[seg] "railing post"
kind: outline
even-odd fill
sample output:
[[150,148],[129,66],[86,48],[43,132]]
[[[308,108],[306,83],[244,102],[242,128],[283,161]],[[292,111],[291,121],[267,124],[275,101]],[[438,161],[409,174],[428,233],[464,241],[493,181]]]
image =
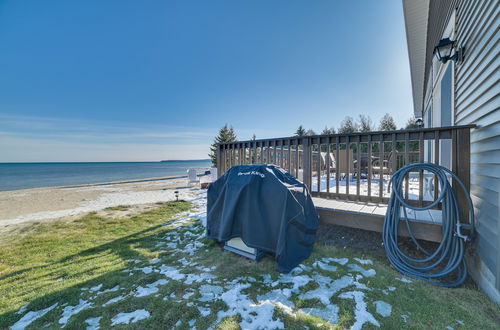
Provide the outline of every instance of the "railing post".
[[303,179],[304,183],[308,188],[311,193],[312,184],[311,186],[312,181],[312,177],[311,173],[312,169],[311,160],[311,138],[309,137],[302,137],[303,153],[303,167],[302,165],[303,171]]
[[[462,128],[460,129],[454,129],[452,132],[452,170],[462,181],[467,189],[467,193],[470,193],[470,128]],[[452,180],[452,186],[456,195],[460,211],[460,222],[468,222],[468,212],[467,201],[456,180]]]

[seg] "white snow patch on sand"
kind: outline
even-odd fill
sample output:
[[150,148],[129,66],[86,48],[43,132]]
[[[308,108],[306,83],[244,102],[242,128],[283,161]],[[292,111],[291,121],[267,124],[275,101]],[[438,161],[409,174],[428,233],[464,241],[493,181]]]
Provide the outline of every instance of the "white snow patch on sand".
[[[62,317],[60,318],[58,322],[64,327],[72,316],[77,314],[83,310],[88,308],[92,305],[90,302],[80,299],[79,304],[74,306],[66,306],[63,311]],[[99,289],[101,285],[100,284]]]
[[25,315],[13,325],[11,326],[11,330],[23,330],[33,322],[46,314],[53,309],[59,304],[57,303],[56,303],[52,305],[51,306],[41,310],[35,311],[31,311],[29,312]]
[[120,313],[113,317],[111,321],[113,326],[119,324],[125,324],[134,323],[139,321],[150,317],[150,313],[146,310],[144,309],[140,309],[135,311],[127,313]]

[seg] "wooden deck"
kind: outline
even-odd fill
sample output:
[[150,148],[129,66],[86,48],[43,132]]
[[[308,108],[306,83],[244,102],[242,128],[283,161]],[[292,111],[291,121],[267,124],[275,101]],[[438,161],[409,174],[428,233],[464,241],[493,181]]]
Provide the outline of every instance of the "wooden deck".
[[[385,204],[378,204],[318,198],[313,198],[313,202],[318,212],[321,221],[326,223],[368,230],[381,232],[383,227],[383,223],[387,208]],[[436,242],[440,242],[442,236],[441,231],[442,216],[440,210],[430,210],[414,212],[409,209],[408,215],[412,222],[412,228],[416,238]],[[403,236],[409,236],[405,225],[402,225],[400,234]]]

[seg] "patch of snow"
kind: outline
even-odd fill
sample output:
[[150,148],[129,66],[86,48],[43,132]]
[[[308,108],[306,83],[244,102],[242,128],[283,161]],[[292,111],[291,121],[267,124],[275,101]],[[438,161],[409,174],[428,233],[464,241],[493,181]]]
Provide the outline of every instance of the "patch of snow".
[[375,301],[374,303],[376,307],[376,312],[381,315],[381,316],[386,317],[390,316],[392,311],[392,306],[389,304],[383,301]]
[[93,287],[90,288],[90,290],[96,292],[100,290],[102,288],[103,284],[98,284],[100,285],[97,285]]
[[[67,306],[63,309],[63,313],[61,318],[60,318],[58,322],[64,327],[72,316],[77,314],[83,310],[88,308],[92,305],[90,302],[80,299],[79,304],[72,306]],[[94,288],[91,288],[91,290],[95,291]],[[102,284],[98,286],[100,290],[100,288]]]
[[175,325],[177,327],[178,327],[182,324],[182,320],[178,320]]
[[333,272],[337,271],[337,267],[335,266],[329,265],[320,261],[317,261],[313,263],[313,266],[327,271]]
[[199,289],[199,293],[201,294],[201,298],[197,299],[200,301],[205,302],[212,301],[216,299],[222,294],[223,290],[223,288],[219,286],[207,285],[201,285]]
[[59,304],[57,303],[54,304],[44,309],[36,311],[31,311],[26,314],[13,325],[11,326],[11,330],[22,330],[29,326],[31,323],[38,319],[42,317],[57,306]]
[[90,318],[85,320],[85,323],[88,324],[86,330],[98,330],[99,328],[99,324],[102,317],[96,317],[94,318]]
[[465,325],[465,323],[461,320],[456,320],[457,323],[461,325]]
[[354,299],[356,304],[355,311],[355,322],[351,329],[357,330],[362,328],[365,323],[370,323],[375,326],[380,327],[380,323],[374,318],[372,314],[367,311],[367,305],[364,299],[365,293],[358,291],[348,291],[350,292],[345,292],[339,295],[340,298],[349,299]]
[[19,309],[15,314],[19,315],[24,313],[27,309],[30,303],[28,303],[26,304]]
[[400,315],[404,322],[407,323],[408,319],[409,319],[409,315],[403,314],[401,315]]
[[204,273],[200,274],[188,274],[186,279],[184,282],[184,283],[189,285],[195,282],[198,283],[210,280],[215,278],[215,276],[210,274]]
[[109,305],[120,301],[126,298],[127,297],[122,295],[111,299],[102,305],[104,307]]
[[362,267],[356,264],[349,264],[348,267],[353,271],[361,273],[363,276],[368,277],[372,277],[376,275],[376,271],[373,269],[366,270]]
[[454,328],[452,326],[448,325],[446,327],[447,330],[454,330]]
[[187,300],[188,299],[195,294],[194,293],[193,291],[189,292],[188,292],[183,295],[182,298]]
[[369,259],[364,259],[356,258],[357,257],[353,258],[359,263],[365,265],[373,265],[373,261]]
[[188,324],[191,328],[192,328],[195,323],[196,323],[196,319],[193,319],[189,321]]
[[150,317],[150,313],[146,310],[144,309],[140,309],[135,311],[127,313],[120,313],[111,319],[112,323],[113,326],[119,324],[125,324],[134,323],[139,321]]
[[205,317],[211,314],[211,310],[209,308],[199,307],[198,308],[198,309],[202,317]]
[[412,280],[402,277],[398,278],[395,279],[404,283],[412,283]]
[[319,288],[312,290],[306,292],[299,295],[299,298],[304,299],[317,299],[326,306],[330,305],[330,300],[332,296],[341,290],[350,286],[356,286],[357,288],[364,289],[367,287],[358,282],[350,275],[346,275],[334,281],[333,282],[331,278],[320,275],[314,275],[313,279],[319,286]]
[[328,258],[323,258],[322,261],[325,262],[335,262],[341,265],[344,265],[348,263],[349,261],[349,259],[347,258],[335,258],[332,257]]
[[157,258],[155,258],[151,260],[150,261],[149,263],[151,264],[155,264],[161,261],[161,259]]
[[147,267],[139,268],[134,268],[134,270],[142,271],[144,274],[148,274],[152,273],[155,269],[154,268],[150,266],[145,266]]
[[240,292],[252,285],[247,283],[245,284],[237,284],[232,288],[222,294],[221,298],[229,308],[225,311],[219,311],[217,314],[217,324],[226,317],[238,314],[241,316],[242,320],[239,325],[243,329],[277,329],[275,328],[283,329],[285,324],[279,319],[274,320],[273,317],[275,308],[274,304],[269,301],[266,301],[256,304],[246,295]]
[[187,276],[186,275],[181,273],[177,268],[170,266],[162,265],[159,272],[167,277],[172,279],[173,280],[181,280],[185,278]]
[[339,307],[335,305],[331,304],[330,304],[323,308],[304,308],[299,310],[299,313],[315,316],[325,320],[332,324],[337,324],[339,320]]
[[167,284],[169,282],[165,279],[161,279],[149,284],[148,284],[144,287],[141,286],[136,289],[136,293],[135,296],[138,297],[142,297],[150,295],[159,291],[159,290],[158,286]]
[[115,287],[101,291],[97,292],[97,295],[100,295],[106,293],[118,291],[120,288],[119,284],[118,286],[117,284]]

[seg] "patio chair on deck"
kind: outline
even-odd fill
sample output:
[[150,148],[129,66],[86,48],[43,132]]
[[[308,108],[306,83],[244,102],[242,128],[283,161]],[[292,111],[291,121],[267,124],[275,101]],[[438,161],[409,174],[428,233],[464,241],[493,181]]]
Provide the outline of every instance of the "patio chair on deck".
[[380,157],[372,156],[372,175],[378,174],[383,176],[384,175],[389,175],[393,173],[392,162],[392,152],[390,152],[387,160],[383,159],[382,158],[382,161]]
[[200,182],[199,178],[198,178],[196,169],[192,168],[191,168],[187,170],[188,174],[188,185],[197,184],[201,183]]

